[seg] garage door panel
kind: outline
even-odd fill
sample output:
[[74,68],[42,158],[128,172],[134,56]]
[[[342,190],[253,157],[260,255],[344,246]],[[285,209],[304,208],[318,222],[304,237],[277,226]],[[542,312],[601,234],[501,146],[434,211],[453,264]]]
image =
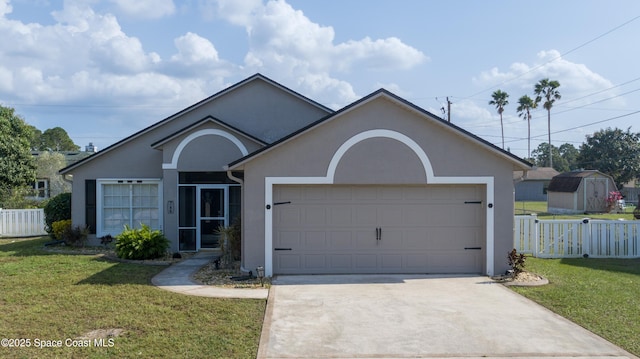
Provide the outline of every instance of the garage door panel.
[[[274,274],[328,273],[478,273],[483,271],[485,252],[485,205],[474,203],[465,205],[465,201],[477,202],[483,200],[484,186],[427,185],[423,186],[357,186],[339,185],[299,186],[275,186],[274,197],[275,201],[292,203],[274,207],[274,248],[291,248],[291,251],[274,251]],[[377,227],[382,231],[378,239]],[[464,247],[481,249],[465,250]]]
[[327,267],[326,260],[326,255],[322,254],[308,254],[303,256],[304,266],[304,270],[322,270]]
[[352,260],[352,255],[348,254],[336,254],[329,256],[330,260],[330,268],[332,268],[338,272],[347,273],[349,272],[344,270],[349,270],[353,267]]
[[300,225],[303,223],[302,218],[302,214],[299,209],[290,207],[288,208],[278,208],[279,212],[279,216],[276,218],[275,225],[281,227],[287,227],[296,225]]
[[411,271],[419,271],[423,270],[428,267],[428,256],[425,252],[420,254],[409,254],[405,256],[405,260],[406,268]]
[[375,254],[357,254],[353,256],[354,260],[354,269],[360,270],[366,272],[371,272],[375,273],[378,267],[377,258],[378,256]]
[[331,228],[340,227],[350,227],[354,222],[352,214],[354,210],[349,206],[339,205],[332,208],[329,212],[328,216],[329,220],[327,226]]
[[371,250],[377,248],[376,233],[375,228],[369,228],[371,229],[359,230],[355,230],[353,233],[355,237],[355,247],[359,250]]
[[310,226],[326,226],[327,224],[326,211],[326,207],[314,206],[303,209],[304,215],[304,223],[303,221],[305,227]]
[[353,242],[352,233],[351,231],[332,231],[328,233],[328,244],[329,248],[333,251],[343,251],[355,249],[356,247]]
[[274,242],[275,247],[299,248],[301,245],[301,232],[297,231],[282,231],[276,238]]
[[426,248],[426,241],[428,240],[429,230],[428,228],[412,228],[405,230],[403,238],[403,248],[409,250],[413,250],[422,249]]
[[403,223],[403,205],[388,205],[378,209],[377,214],[377,220],[378,226],[395,226]]
[[367,206],[359,205],[354,207],[355,216],[355,220],[352,225],[358,227],[369,226],[374,228],[377,227],[378,221],[377,222],[378,217],[377,208],[374,206]]
[[278,256],[277,268],[273,268],[280,272],[295,273],[302,268],[301,263],[301,259],[299,255],[287,254],[282,254]]
[[389,270],[394,271],[398,271],[403,269],[403,254],[385,254],[381,255],[380,262],[381,267],[386,271]]
[[311,231],[304,233],[304,240],[302,244],[305,248],[312,251],[316,250],[325,251],[328,247],[326,241],[326,232],[322,231]]
[[375,237],[370,239],[376,243],[377,248],[384,250],[384,249],[395,250],[402,248],[403,244],[403,238],[406,234],[404,230],[400,228],[386,227],[380,227],[380,236],[379,240],[376,240]]

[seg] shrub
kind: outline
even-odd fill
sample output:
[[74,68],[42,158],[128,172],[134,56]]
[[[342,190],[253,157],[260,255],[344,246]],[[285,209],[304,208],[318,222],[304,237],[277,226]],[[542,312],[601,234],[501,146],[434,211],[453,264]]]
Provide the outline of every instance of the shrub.
[[84,247],[89,233],[89,229],[86,225],[82,227],[78,226],[73,226],[69,225],[65,230],[62,235],[62,240],[64,240],[66,245],[71,246],[80,247]]
[[223,253],[227,258],[233,261],[241,260],[241,223],[239,218],[236,218],[231,225],[227,227],[221,226],[215,231],[221,235],[221,245]]
[[147,225],[143,224],[141,229],[133,229],[125,225],[125,230],[116,237],[116,242],[115,247],[117,256],[121,258],[128,259],[138,260],[159,258],[165,255],[170,243],[160,230],[152,230]]
[[72,221],[69,219],[65,220],[62,220],[53,222],[52,225],[52,229],[50,233],[51,237],[56,240],[63,240],[64,235],[65,231],[69,230],[70,229],[72,225]]
[[46,228],[47,232],[51,235],[53,230],[52,223],[63,220],[71,219],[71,193],[62,193],[48,200],[44,207],[45,218]]
[[516,249],[512,249],[508,254],[508,263],[511,267],[513,271],[513,275],[514,277],[518,275],[520,273],[524,271],[526,257],[523,253],[518,254]]

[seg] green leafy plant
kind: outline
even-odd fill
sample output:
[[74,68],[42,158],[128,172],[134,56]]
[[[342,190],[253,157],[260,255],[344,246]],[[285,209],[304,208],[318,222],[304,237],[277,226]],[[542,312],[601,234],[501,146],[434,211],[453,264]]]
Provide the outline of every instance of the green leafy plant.
[[69,230],[70,229],[72,225],[72,221],[69,219],[65,219],[67,220],[62,220],[53,222],[51,228],[52,226],[52,230],[50,234],[53,239],[58,240],[63,240],[65,232]]
[[133,229],[126,225],[124,231],[116,237],[116,242],[115,247],[117,256],[121,258],[128,259],[138,260],[159,258],[165,255],[169,246],[169,240],[158,230],[152,230],[149,226],[142,224],[140,229]]
[[45,214],[46,231],[52,236],[53,226],[52,228],[53,223],[59,221],[64,220],[71,219],[71,193],[62,193],[48,200],[43,209]]
[[64,232],[62,234],[62,240],[64,240],[66,245],[70,246],[79,247],[83,247],[86,243],[89,232],[88,226],[73,226],[69,225],[69,226],[65,228]]
[[525,255],[521,253],[517,253],[517,251],[514,247],[508,254],[508,263],[511,267],[513,272],[514,277],[523,272],[525,267],[525,263],[526,259]]

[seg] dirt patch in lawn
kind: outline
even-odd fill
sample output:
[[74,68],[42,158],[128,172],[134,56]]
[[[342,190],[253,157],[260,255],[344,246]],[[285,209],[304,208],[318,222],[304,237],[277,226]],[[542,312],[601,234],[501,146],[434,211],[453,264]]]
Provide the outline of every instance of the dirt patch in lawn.
[[124,333],[124,329],[118,328],[109,328],[107,329],[99,329],[93,330],[77,338],[77,339],[84,340],[105,339],[117,337]]

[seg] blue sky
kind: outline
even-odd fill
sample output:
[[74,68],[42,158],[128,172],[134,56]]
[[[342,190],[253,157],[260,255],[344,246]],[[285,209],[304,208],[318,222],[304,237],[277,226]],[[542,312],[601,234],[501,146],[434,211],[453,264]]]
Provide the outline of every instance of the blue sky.
[[[578,147],[590,133],[612,126],[640,133],[640,98],[640,2],[634,0],[591,1],[587,0],[491,1],[349,0],[345,1],[261,0],[88,0],[84,1],[0,0],[0,104],[13,107],[26,121],[40,129],[62,126],[79,146],[92,142],[101,149],[257,72],[336,110],[382,87],[439,116],[448,96],[452,103],[451,122],[501,147],[500,120],[494,107],[487,104],[496,88],[511,94],[504,115],[505,147],[518,156],[527,156],[527,124],[516,113],[518,97],[526,94],[532,97],[534,84],[544,77],[559,81],[561,97],[552,110],[552,143],[557,146],[569,142]],[[546,111],[534,110],[531,126],[532,150],[547,139]]]

